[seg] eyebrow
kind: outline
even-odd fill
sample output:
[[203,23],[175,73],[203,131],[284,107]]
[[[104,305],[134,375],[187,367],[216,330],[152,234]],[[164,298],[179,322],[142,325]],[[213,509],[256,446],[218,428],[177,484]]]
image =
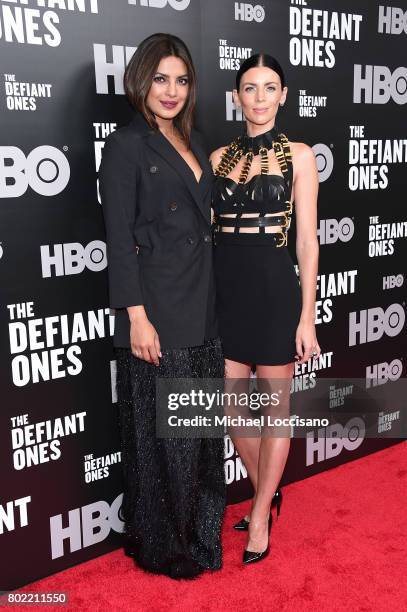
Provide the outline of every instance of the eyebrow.
[[[252,85],[255,86],[258,84],[254,83],[246,82],[248,83],[244,83],[244,86],[248,85]],[[278,83],[274,81],[270,81],[270,82],[265,83],[265,85],[274,84],[278,84]]]
[[[156,71],[155,76],[159,75],[161,76],[168,77],[170,76],[164,73],[158,72],[157,73]],[[181,74],[183,75],[178,75],[177,78],[183,78],[188,77],[188,74]]]

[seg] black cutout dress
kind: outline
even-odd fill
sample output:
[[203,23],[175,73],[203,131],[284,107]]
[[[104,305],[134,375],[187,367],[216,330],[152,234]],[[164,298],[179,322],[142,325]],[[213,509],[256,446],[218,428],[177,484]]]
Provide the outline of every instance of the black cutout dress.
[[280,365],[295,361],[296,350],[295,336],[300,317],[302,305],[301,289],[292,258],[287,247],[287,237],[290,218],[281,233],[266,233],[262,227],[258,233],[230,232],[217,231],[216,219],[222,214],[237,213],[238,217],[243,213],[257,213],[260,217],[268,213],[291,212],[292,164],[287,140],[281,148],[281,168],[284,174],[257,174],[244,184],[240,184],[228,177],[217,176],[213,187],[212,204],[215,215],[214,232],[215,254],[214,258],[219,328],[225,357],[238,362],[262,365]]

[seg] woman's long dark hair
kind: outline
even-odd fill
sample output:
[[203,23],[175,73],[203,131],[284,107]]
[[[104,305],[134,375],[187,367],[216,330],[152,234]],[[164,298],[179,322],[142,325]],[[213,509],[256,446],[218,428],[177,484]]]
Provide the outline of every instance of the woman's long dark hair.
[[193,113],[196,101],[196,74],[190,53],[186,45],[181,39],[174,35],[162,33],[156,33],[143,40],[130,60],[125,70],[123,82],[126,95],[131,105],[137,110],[141,112],[151,127],[158,129],[154,115],[145,103],[160,61],[165,57],[174,56],[182,60],[186,65],[189,84],[188,96],[183,108],[173,121],[188,147],[190,143],[190,137],[193,120]]
[[262,66],[268,67],[274,71],[279,75],[282,89],[284,88],[285,84],[285,77],[282,68],[277,59],[270,55],[265,53],[258,53],[247,58],[241,65],[236,75],[236,88],[239,92],[241,78],[245,72],[252,68]]

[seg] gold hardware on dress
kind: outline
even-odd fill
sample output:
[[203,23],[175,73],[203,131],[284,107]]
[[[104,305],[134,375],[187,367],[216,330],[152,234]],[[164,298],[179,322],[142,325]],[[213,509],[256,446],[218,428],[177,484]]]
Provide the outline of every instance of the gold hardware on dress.
[[[258,137],[251,138],[246,135],[240,136],[235,140],[224,150],[219,163],[214,171],[215,175],[221,177],[227,177],[237,165],[244,155],[245,157],[237,183],[240,185],[246,184],[250,171],[251,166],[255,155],[260,155],[260,174],[264,176],[269,174],[269,159],[268,154],[269,150],[273,149],[286,185],[289,185],[289,169],[288,165],[292,163],[292,156],[287,136],[273,128],[253,149],[252,146]],[[288,237],[287,232],[291,224],[291,220],[290,216],[293,210],[293,203],[289,200],[285,201],[286,208],[282,215],[284,215],[284,221],[281,225],[281,230],[274,233],[279,234],[280,242],[276,244],[277,248],[287,245]],[[217,223],[215,231],[223,231]],[[272,138],[269,136],[272,132]]]

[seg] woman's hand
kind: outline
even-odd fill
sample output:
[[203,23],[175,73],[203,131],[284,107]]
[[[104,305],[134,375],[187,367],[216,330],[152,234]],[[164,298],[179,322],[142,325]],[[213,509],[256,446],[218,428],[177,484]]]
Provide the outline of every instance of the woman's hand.
[[[315,323],[300,321],[296,333],[296,344],[297,356],[296,354],[297,363],[305,363],[311,356],[317,358],[320,356],[321,350],[316,338]],[[314,350],[316,354],[312,355]]]
[[144,309],[138,314],[130,318],[130,340],[131,350],[133,355],[150,363],[154,363],[157,367],[159,364],[159,357],[162,357],[161,349],[158,335],[156,330],[146,316]]

